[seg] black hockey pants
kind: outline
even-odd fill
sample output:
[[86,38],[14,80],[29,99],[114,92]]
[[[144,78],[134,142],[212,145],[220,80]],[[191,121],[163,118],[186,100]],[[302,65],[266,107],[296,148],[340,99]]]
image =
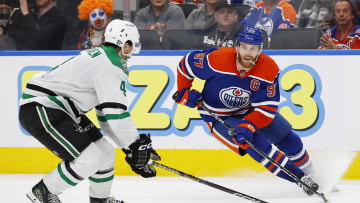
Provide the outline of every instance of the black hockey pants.
[[66,161],[71,161],[78,157],[83,150],[92,142],[99,139],[103,136],[93,123],[84,115],[81,116],[81,122],[78,124],[66,113],[58,109],[48,108],[36,103],[31,103],[20,106],[19,119],[22,127],[57,156]]

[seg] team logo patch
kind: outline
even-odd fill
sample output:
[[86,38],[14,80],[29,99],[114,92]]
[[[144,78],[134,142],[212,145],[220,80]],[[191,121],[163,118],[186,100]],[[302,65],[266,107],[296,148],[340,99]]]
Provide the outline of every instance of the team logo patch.
[[250,101],[251,92],[246,90],[244,90],[238,87],[228,87],[230,88],[222,89],[219,94],[220,99],[225,106],[229,108],[241,108],[245,107],[249,105]]
[[261,22],[263,23],[260,23],[260,21],[256,23],[256,25],[254,27],[264,30],[268,35],[269,37],[273,31],[274,25],[273,20],[270,18],[262,18]]

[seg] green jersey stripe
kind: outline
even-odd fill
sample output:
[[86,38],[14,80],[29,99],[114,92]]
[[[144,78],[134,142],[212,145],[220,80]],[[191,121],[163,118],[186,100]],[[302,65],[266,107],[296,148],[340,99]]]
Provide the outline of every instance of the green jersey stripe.
[[48,96],[49,99],[57,104],[63,109],[68,112],[63,103],[56,98],[57,97],[52,96]]
[[28,99],[30,98],[37,97],[29,94],[23,93],[22,95],[22,99]]
[[104,116],[97,116],[98,120],[101,122],[105,122],[109,120],[122,119],[129,117],[130,117],[130,113],[129,112],[125,112],[121,114],[107,114]]

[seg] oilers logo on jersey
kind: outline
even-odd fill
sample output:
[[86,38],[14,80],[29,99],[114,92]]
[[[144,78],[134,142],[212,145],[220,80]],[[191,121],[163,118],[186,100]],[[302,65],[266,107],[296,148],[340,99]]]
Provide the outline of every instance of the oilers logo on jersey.
[[250,101],[251,92],[249,91],[244,90],[238,87],[231,87],[223,89],[219,92],[219,97],[221,101],[226,107],[231,108],[243,108],[249,105]]
[[260,23],[260,21],[256,23],[255,27],[263,30],[268,34],[266,35],[270,36],[272,34],[274,26],[273,24],[274,24],[272,19],[268,18],[263,18],[261,22],[262,22],[264,23]]

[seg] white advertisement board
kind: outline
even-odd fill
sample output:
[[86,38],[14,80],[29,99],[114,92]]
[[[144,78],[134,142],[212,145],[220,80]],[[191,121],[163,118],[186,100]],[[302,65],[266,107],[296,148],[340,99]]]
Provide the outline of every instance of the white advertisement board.
[[[341,149],[341,148],[360,151],[360,133],[357,129],[359,122],[360,108],[358,104],[360,97],[359,67],[360,51],[354,50],[329,51],[319,50],[294,51],[288,50],[267,50],[263,52],[272,57],[278,64],[281,70],[279,80],[282,98],[279,111],[293,126],[294,130],[301,136],[308,149],[318,150]],[[163,149],[226,149],[223,145],[217,142],[211,135],[195,110],[180,106],[173,102],[172,96],[175,91],[177,64],[188,51],[144,51],[139,55],[133,56],[129,61],[128,66],[130,71],[128,88],[129,110],[140,132],[150,132],[153,136],[153,142],[156,148]],[[0,147],[43,147],[40,143],[25,132],[20,126],[18,120],[18,102],[27,80],[38,71],[45,71],[79,52],[76,51],[62,52],[0,52],[1,76],[0,82],[1,94],[0,102],[2,115],[0,119],[0,124],[2,131],[0,135]],[[91,111],[89,116],[96,123],[96,118]]]

